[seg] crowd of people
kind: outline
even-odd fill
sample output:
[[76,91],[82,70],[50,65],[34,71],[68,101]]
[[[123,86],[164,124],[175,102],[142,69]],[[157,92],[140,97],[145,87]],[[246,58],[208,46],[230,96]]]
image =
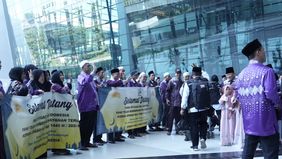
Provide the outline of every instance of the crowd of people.
[[[220,132],[220,140],[219,144],[223,146],[230,146],[234,144],[238,144],[244,149],[243,158],[252,158],[257,144],[260,143],[265,151],[265,156],[273,156],[278,155],[279,139],[277,119],[276,115],[281,106],[281,102],[279,98],[275,75],[273,69],[262,64],[265,62],[265,54],[262,46],[258,40],[254,40],[246,45],[242,52],[249,59],[250,63],[237,77],[233,67],[226,68],[226,74],[222,76],[221,82],[217,75],[212,75],[210,79],[204,75],[201,67],[193,66],[191,72],[186,72],[182,73],[182,69],[176,68],[174,77],[168,72],[164,72],[162,81],[156,77],[154,71],[144,72],[132,71],[127,79],[124,67],[114,68],[110,71],[111,75],[111,79],[105,81],[105,69],[101,67],[96,68],[96,66],[85,60],[79,63],[81,71],[77,78],[77,102],[80,115],[80,123],[81,143],[80,150],[88,150],[102,145],[108,142],[102,140],[102,135],[96,133],[97,121],[97,113],[99,112],[98,89],[104,87],[157,87],[160,93],[161,101],[158,120],[153,122],[149,122],[147,126],[123,132],[107,133],[107,139],[109,143],[124,142],[126,138],[133,139],[150,133],[147,131],[167,131],[167,135],[172,135],[173,123],[178,127],[181,120],[185,120],[188,128],[184,131],[185,137],[185,141],[191,140],[191,149],[195,151],[199,150],[199,143],[201,149],[207,148],[206,141],[211,135],[217,124]],[[72,88],[71,83],[64,83],[64,73],[59,70],[48,71],[40,69],[33,65],[28,65],[24,67],[15,67],[11,69],[9,75],[11,83],[7,93],[20,96],[35,95],[39,95],[45,92],[69,93]],[[69,150],[65,149],[53,149],[52,152],[60,154],[69,154]],[[5,93],[0,82],[0,99]],[[180,129],[176,129],[176,135],[184,133]],[[89,141],[93,134],[93,142]]]

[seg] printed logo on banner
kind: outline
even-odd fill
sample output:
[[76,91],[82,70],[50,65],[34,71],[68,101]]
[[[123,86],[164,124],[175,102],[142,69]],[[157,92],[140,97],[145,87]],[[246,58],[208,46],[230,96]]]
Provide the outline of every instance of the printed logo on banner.
[[47,149],[56,149],[73,148],[75,149],[79,147],[80,143],[79,118],[76,104],[71,95],[54,93],[45,93],[41,96],[26,97],[16,96],[12,96],[9,98],[5,98],[6,102],[2,107],[2,114],[8,113],[3,118],[4,127],[6,156],[10,156],[7,158],[35,158],[41,155],[47,151]]

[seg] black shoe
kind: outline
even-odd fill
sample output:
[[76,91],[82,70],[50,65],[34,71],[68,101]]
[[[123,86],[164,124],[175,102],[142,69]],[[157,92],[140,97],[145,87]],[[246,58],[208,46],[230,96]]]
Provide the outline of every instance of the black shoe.
[[171,132],[167,132],[167,135],[171,135]]
[[133,137],[141,137],[143,136],[138,133],[137,133],[133,135],[135,136]]
[[96,143],[101,145],[102,143],[102,145],[108,143],[106,142],[101,139],[97,141],[96,142]]
[[184,141],[189,141],[189,138],[185,137]]
[[116,138],[115,141],[122,142],[126,141],[125,140],[120,138]]
[[115,141],[111,140],[107,141],[112,144],[115,144]]
[[128,138],[133,139],[135,139],[134,135],[128,135]]
[[99,147],[95,144],[88,143],[86,146],[87,147],[92,148],[96,148]]
[[83,146],[82,145],[79,149],[83,151],[88,151],[89,149],[87,147]]
[[64,149],[52,149],[52,152],[56,155],[71,155],[71,154],[70,150]]
[[122,135],[120,135],[121,140],[122,139],[125,139],[126,137]]

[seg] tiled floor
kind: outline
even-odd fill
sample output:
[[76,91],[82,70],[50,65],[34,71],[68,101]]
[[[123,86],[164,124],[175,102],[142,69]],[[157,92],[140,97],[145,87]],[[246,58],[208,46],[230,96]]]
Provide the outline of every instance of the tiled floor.
[[[190,150],[191,143],[190,141],[186,142],[183,140],[185,136],[175,135],[167,136],[165,132],[152,132],[148,135],[144,136],[140,138],[132,139],[128,139],[124,142],[119,142],[115,144],[106,144],[98,148],[93,148],[88,151],[79,151],[80,154],[74,154],[77,152],[73,151],[73,155],[67,156],[56,156],[49,152],[48,153],[48,158],[55,159],[101,159],[124,158],[141,158],[164,159],[168,158],[179,159],[195,158],[208,159],[217,159],[222,158],[227,159],[236,158],[240,158],[242,150],[236,145],[223,147],[219,145],[219,135],[217,132],[215,135],[215,139],[207,139],[207,149],[199,151],[194,151]],[[262,158],[261,151],[256,153],[257,158]],[[225,153],[230,152],[232,153]]]

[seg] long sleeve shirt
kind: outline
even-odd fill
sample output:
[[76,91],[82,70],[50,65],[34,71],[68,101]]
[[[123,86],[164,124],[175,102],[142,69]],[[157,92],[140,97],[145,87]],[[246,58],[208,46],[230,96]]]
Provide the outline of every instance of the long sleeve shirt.
[[132,78],[127,84],[127,87],[141,87],[141,86],[138,82],[133,80]]
[[95,83],[93,80],[93,75],[90,75],[83,72],[80,72],[82,73],[78,76],[77,83],[78,81],[78,86],[77,91],[78,89],[78,95],[77,99],[78,107],[80,112],[87,112],[95,110],[98,111],[99,109],[98,96]]
[[179,92],[179,91],[183,84],[183,81],[180,79],[172,78],[174,79],[170,80],[167,86],[166,99],[167,99],[171,102],[171,106],[175,106],[180,107],[181,103],[181,96]]
[[164,80],[160,83],[160,88],[159,88],[162,101],[163,102],[165,103],[166,101],[166,90],[168,85],[168,81]]
[[260,136],[269,136],[275,134],[278,130],[278,123],[276,115],[275,106],[279,106],[281,109],[281,102],[278,95],[277,90],[276,82],[274,73],[272,69],[262,64],[255,61],[251,60],[248,66],[240,73],[236,82],[235,81],[236,93],[237,97],[240,103],[242,109],[243,121],[244,129],[246,134]]
[[123,87],[124,85],[122,80],[109,80],[106,82],[108,87]]
[[207,110],[208,109],[199,109],[199,110],[194,107],[190,108],[188,104],[189,103],[188,101],[190,93],[190,89],[186,81],[181,88],[182,88],[182,89],[181,93],[182,91],[181,104],[181,109],[188,109],[188,113],[192,113],[199,112]]
[[66,86],[62,87],[61,85],[57,84],[52,84],[51,88],[51,92],[52,91],[62,94],[69,94],[70,92],[70,90],[68,86]]

